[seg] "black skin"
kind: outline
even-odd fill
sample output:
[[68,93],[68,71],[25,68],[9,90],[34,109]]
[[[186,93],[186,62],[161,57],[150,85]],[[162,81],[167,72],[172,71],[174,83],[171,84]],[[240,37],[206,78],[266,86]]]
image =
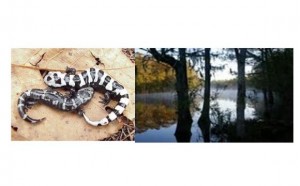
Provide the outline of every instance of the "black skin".
[[[73,87],[69,87],[71,88],[65,88],[64,90],[68,91],[68,92],[65,96],[68,98],[75,98],[76,96],[76,89]],[[52,91],[53,91],[55,90],[51,87],[47,87],[47,90]]]
[[[127,91],[124,87],[103,71],[99,69],[93,67],[83,71],[82,73],[76,74],[76,69],[67,67],[65,73],[57,72],[49,72],[44,78],[45,83],[52,87],[57,87],[66,88],[72,92],[72,87],[76,90],[81,88],[88,87],[103,94],[104,95],[100,102],[106,106],[112,99],[118,101],[118,103],[114,111],[115,115],[112,114],[107,116],[101,120],[95,122],[88,119],[84,113],[83,115],[88,123],[94,126],[104,125],[109,123],[112,119],[121,114],[128,104],[129,99],[129,95]],[[124,98],[124,100],[121,99]]]
[[[64,95],[58,92],[48,88],[46,91],[41,89],[31,89],[29,95],[26,92],[22,93],[18,101],[18,110],[21,117],[25,120],[32,123],[37,123],[43,120],[45,118],[39,119],[34,119],[28,116],[26,113],[28,109],[32,108],[33,105],[38,102],[41,102],[45,104],[56,108],[61,110],[68,111],[75,111],[81,116],[83,115],[83,111],[81,108],[82,105],[86,103],[92,98],[93,94],[94,93],[92,88],[85,88],[76,92],[71,92],[70,94]],[[27,115],[26,117],[24,116]]]
[[104,98],[99,97],[103,100],[102,101],[98,101],[101,103],[105,105],[106,105],[110,102],[111,98],[110,99],[110,94],[111,93],[107,92],[104,94]]
[[71,68],[67,67],[66,69],[66,73],[70,75],[75,75],[76,73],[76,69],[75,68]]
[[[101,100],[98,102],[101,103],[105,106],[112,100],[118,101],[120,98],[120,96],[106,90],[103,86],[99,86],[98,88],[97,86],[97,90],[102,93],[104,94],[104,98],[100,97]],[[74,68],[67,67],[66,69],[66,73],[70,75],[76,75],[76,69]],[[64,87],[67,88],[65,89],[70,91],[70,94],[74,94],[76,91],[77,90],[73,87]],[[117,88],[121,88],[119,87],[115,84],[113,84],[113,87]]]

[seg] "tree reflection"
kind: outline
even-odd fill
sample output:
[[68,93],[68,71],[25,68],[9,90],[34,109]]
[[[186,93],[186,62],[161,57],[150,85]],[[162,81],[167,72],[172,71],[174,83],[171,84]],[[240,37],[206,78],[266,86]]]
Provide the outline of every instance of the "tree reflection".
[[192,135],[191,131],[192,121],[189,121],[183,118],[180,118],[180,114],[181,115],[179,112],[179,118],[176,129],[175,134],[175,135],[177,142],[190,142],[191,137]]
[[137,102],[136,107],[136,117],[137,115],[136,121],[137,119],[136,126],[136,131],[137,133],[141,133],[146,131],[149,129],[156,129],[158,130],[163,127],[168,127],[177,123],[176,129],[174,134],[176,138],[177,142],[190,142],[191,134],[191,126],[192,122],[187,122],[186,118],[185,118],[181,116],[185,116],[179,112],[177,112],[175,105],[167,105],[159,103],[149,103]]
[[157,103],[148,103],[138,102],[136,105],[136,116],[137,123],[136,121],[137,132],[140,133],[145,131],[149,129],[159,129],[162,127],[167,127],[177,122],[176,115],[176,110],[174,107]]
[[[197,120],[201,130],[201,135],[205,142],[209,142],[211,138],[210,134],[214,132],[214,136],[219,136],[218,141],[232,141],[236,142],[245,141],[268,141],[272,142],[283,141],[293,142],[293,49],[267,48],[247,48],[207,49],[161,48],[157,49],[153,48],[145,48],[136,61],[137,67],[137,93],[151,95],[158,103],[153,105],[152,102],[145,104],[137,104],[137,132],[149,129],[158,129],[164,126],[176,125],[175,134],[177,142],[189,142],[191,139],[191,131],[193,123],[190,111],[192,111],[190,104],[196,103],[204,107],[196,107],[198,119],[192,118]],[[217,84],[230,88],[224,97],[233,99],[234,103],[234,109],[227,112],[212,103],[221,97],[214,97],[210,89],[215,89]],[[204,89],[204,96],[202,100],[192,100],[193,87],[196,89],[195,94],[201,94],[200,89]],[[246,118],[248,110],[249,104],[256,109],[255,117]],[[164,92],[167,96],[175,93],[176,90],[176,98],[164,97],[159,98],[158,93]],[[197,84],[191,83],[190,79],[201,81]],[[189,67],[193,69],[195,73],[190,73]],[[172,104],[168,106],[165,104],[171,100]],[[215,76],[216,72],[221,72],[219,76]],[[214,76],[215,80],[209,78]],[[172,103],[176,99],[176,104]]]

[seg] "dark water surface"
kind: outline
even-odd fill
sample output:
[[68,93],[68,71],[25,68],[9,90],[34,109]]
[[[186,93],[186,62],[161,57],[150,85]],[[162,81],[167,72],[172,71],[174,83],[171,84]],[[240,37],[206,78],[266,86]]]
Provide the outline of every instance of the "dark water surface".
[[[176,93],[165,93],[138,94],[136,94],[136,127],[135,142],[177,142],[174,135],[176,128],[177,124],[176,99]],[[236,90],[225,90],[219,94],[217,99],[211,103],[215,105],[217,104],[220,111],[223,112],[230,113],[229,117],[232,122],[236,119]],[[190,142],[203,142],[202,134],[197,122],[200,116],[200,111],[196,109],[191,109],[193,121],[191,129],[192,136]],[[249,100],[246,105],[245,114],[245,119],[255,118],[255,112],[254,105],[249,103]],[[197,102],[201,102],[199,108],[202,108],[203,99],[198,98]],[[216,120],[215,116],[211,115],[211,120]],[[212,137],[212,141],[214,141],[213,136]],[[248,95],[251,94],[250,90]]]

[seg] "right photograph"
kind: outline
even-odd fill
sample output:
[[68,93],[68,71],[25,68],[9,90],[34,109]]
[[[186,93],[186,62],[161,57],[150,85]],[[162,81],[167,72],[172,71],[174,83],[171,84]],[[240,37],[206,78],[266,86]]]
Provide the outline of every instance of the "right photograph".
[[135,48],[136,74],[136,105],[135,142],[191,142],[195,143],[210,142],[293,142],[293,48]]

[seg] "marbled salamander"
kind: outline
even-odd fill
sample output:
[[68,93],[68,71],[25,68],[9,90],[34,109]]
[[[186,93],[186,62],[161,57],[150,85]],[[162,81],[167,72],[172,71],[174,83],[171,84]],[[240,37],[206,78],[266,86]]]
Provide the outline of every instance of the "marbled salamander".
[[36,123],[41,121],[45,119],[46,118],[38,119],[34,119],[30,117],[26,114],[26,110],[31,108],[31,106],[35,104],[37,102],[45,103],[45,104],[59,109],[65,111],[72,111],[76,110],[80,113],[82,111],[80,107],[82,105],[88,102],[92,98],[94,93],[94,89],[90,87],[80,89],[76,92],[71,92],[70,95],[65,96],[58,92],[53,90],[32,89],[26,91],[21,94],[18,100],[18,111],[20,116],[25,120],[32,123]]
[[44,77],[44,81],[48,86],[53,87],[65,87],[69,88],[78,89],[84,87],[91,87],[95,89],[95,91],[99,91],[105,93],[101,103],[105,105],[108,104],[111,98],[118,100],[118,103],[112,112],[110,113],[104,118],[98,121],[92,121],[83,113],[84,119],[85,117],[86,122],[94,126],[98,126],[105,125],[114,120],[120,115],[122,114],[129,102],[129,96],[127,90],[120,84],[112,78],[107,74],[101,70],[96,68],[91,68],[86,70],[79,74],[75,74],[77,69],[71,68],[67,68],[66,73],[56,72],[48,72],[46,76]]

